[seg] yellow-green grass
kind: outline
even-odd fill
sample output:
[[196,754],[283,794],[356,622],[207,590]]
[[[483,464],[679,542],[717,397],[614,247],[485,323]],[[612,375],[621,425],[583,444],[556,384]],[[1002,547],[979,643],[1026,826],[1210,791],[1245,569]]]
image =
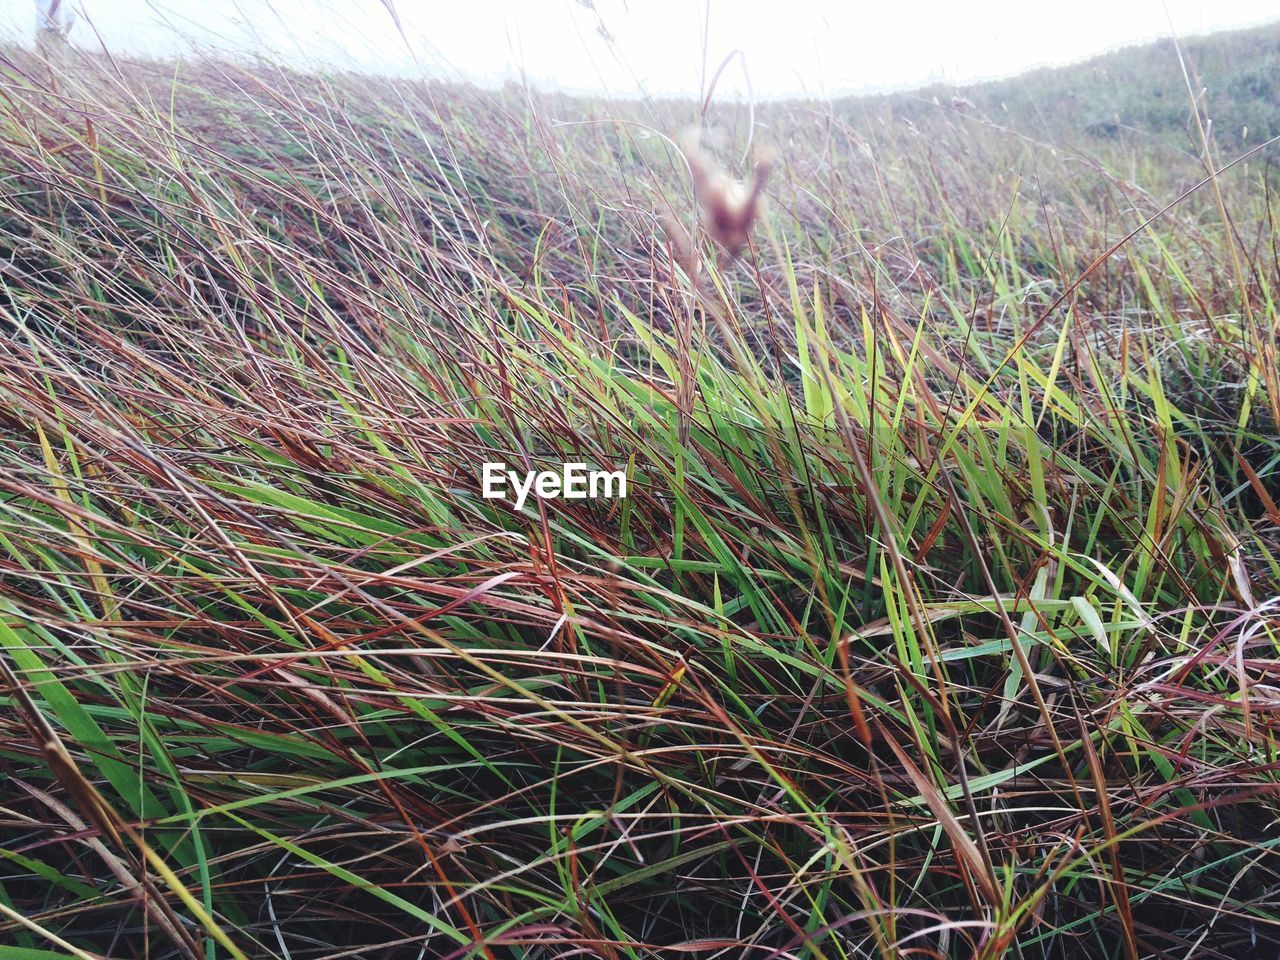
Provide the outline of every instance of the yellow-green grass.
[[[0,697],[0,957],[1055,957],[1246,956],[1280,941],[1275,838],[1280,455],[1269,152],[1235,156],[1029,139],[942,105],[910,123],[851,104],[623,104],[231,65],[83,61],[60,77],[13,53],[0,89]],[[676,134],[701,122],[731,168],[751,138],[776,150],[767,205],[748,250],[732,261],[700,232]],[[626,501],[530,501],[522,513],[481,496],[480,465],[489,459],[534,468],[578,460],[631,475]]]

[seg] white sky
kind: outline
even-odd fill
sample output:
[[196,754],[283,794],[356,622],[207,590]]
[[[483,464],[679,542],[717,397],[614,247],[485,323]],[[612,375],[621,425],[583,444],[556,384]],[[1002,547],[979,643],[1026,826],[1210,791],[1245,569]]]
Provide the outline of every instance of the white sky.
[[[266,48],[295,62],[341,63],[379,72],[433,74],[495,82],[524,73],[538,86],[626,95],[641,93],[699,95],[705,78],[735,49],[744,54],[727,68],[718,88],[721,94],[746,94],[745,75],[756,97],[803,93],[818,95],[909,87],[937,79],[959,82],[1009,75],[1037,65],[1067,63],[1126,44],[1168,35],[1171,26],[1181,35],[1255,24],[1280,17],[1274,0],[873,0],[594,0],[595,11],[579,0],[395,0],[409,43],[399,37],[383,0],[62,0],[83,12],[71,36],[78,45],[95,45],[94,26],[112,51],[168,55],[192,41],[240,50]],[[29,38],[34,20],[35,0],[0,0],[0,31]],[[611,43],[596,33],[599,25],[613,36]]]

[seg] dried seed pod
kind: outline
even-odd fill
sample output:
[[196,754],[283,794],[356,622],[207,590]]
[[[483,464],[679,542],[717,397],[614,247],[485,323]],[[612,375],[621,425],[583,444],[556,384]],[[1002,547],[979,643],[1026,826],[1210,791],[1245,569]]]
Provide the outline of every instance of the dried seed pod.
[[695,137],[690,137],[686,146],[686,157],[691,171],[695,196],[704,214],[706,229],[713,239],[732,257],[736,257],[748,244],[751,229],[759,213],[763,191],[767,181],[771,163],[768,157],[757,157],[750,180],[744,183],[725,174],[700,148]]

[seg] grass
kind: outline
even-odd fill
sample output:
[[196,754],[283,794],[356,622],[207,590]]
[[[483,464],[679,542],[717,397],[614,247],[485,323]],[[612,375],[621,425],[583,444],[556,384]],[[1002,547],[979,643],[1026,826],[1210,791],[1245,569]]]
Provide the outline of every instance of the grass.
[[[1090,138],[1126,142],[1149,154],[1168,146],[1198,151],[1201,143],[1197,135],[1181,60],[1190,64],[1205,86],[1195,87],[1197,107],[1211,119],[1221,146],[1235,155],[1280,133],[1271,105],[1280,93],[1280,26],[1273,21],[1250,29],[1217,31],[1205,36],[1165,37],[1157,42],[1127,47],[1063,68],[1040,68],[1014,77],[975,85],[960,91],[969,106],[1021,131],[1073,138],[1085,132]],[[889,95],[884,101],[908,116],[929,110],[919,100],[951,100],[956,88],[939,84],[919,93]]]
[[[908,123],[871,104],[766,103],[750,114],[726,104],[619,103],[234,65],[80,60],[60,77],[9,50],[0,91],[0,690],[0,957],[498,958],[1239,957],[1270,955],[1280,943],[1277,782],[1280,469],[1271,150],[1234,162],[1204,140],[1198,157],[1089,141],[1044,143],[943,105]],[[697,224],[687,167],[671,137],[699,122],[720,138],[721,163],[736,170],[749,135],[776,150],[764,209],[740,258],[729,258]],[[565,460],[630,473],[627,500],[506,503],[480,497],[481,463],[553,468]]]

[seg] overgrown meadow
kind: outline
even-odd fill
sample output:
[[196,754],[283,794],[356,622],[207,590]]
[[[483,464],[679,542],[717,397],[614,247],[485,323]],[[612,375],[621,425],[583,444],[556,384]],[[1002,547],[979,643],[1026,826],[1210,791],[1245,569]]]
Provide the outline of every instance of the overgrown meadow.
[[[7,49],[0,89],[0,957],[221,958],[1090,958],[1274,956],[1280,937],[1277,731],[1280,726],[1280,464],[1273,147],[1219,148],[1199,102],[1183,142],[1032,138],[967,103],[771,103],[606,101],[205,61],[150,63],[75,54],[54,69]],[[479,469],[488,460],[536,470],[574,461],[629,474],[626,500],[484,500]],[[748,246],[732,257],[700,214],[689,160],[744,178],[762,156],[772,165]]]

